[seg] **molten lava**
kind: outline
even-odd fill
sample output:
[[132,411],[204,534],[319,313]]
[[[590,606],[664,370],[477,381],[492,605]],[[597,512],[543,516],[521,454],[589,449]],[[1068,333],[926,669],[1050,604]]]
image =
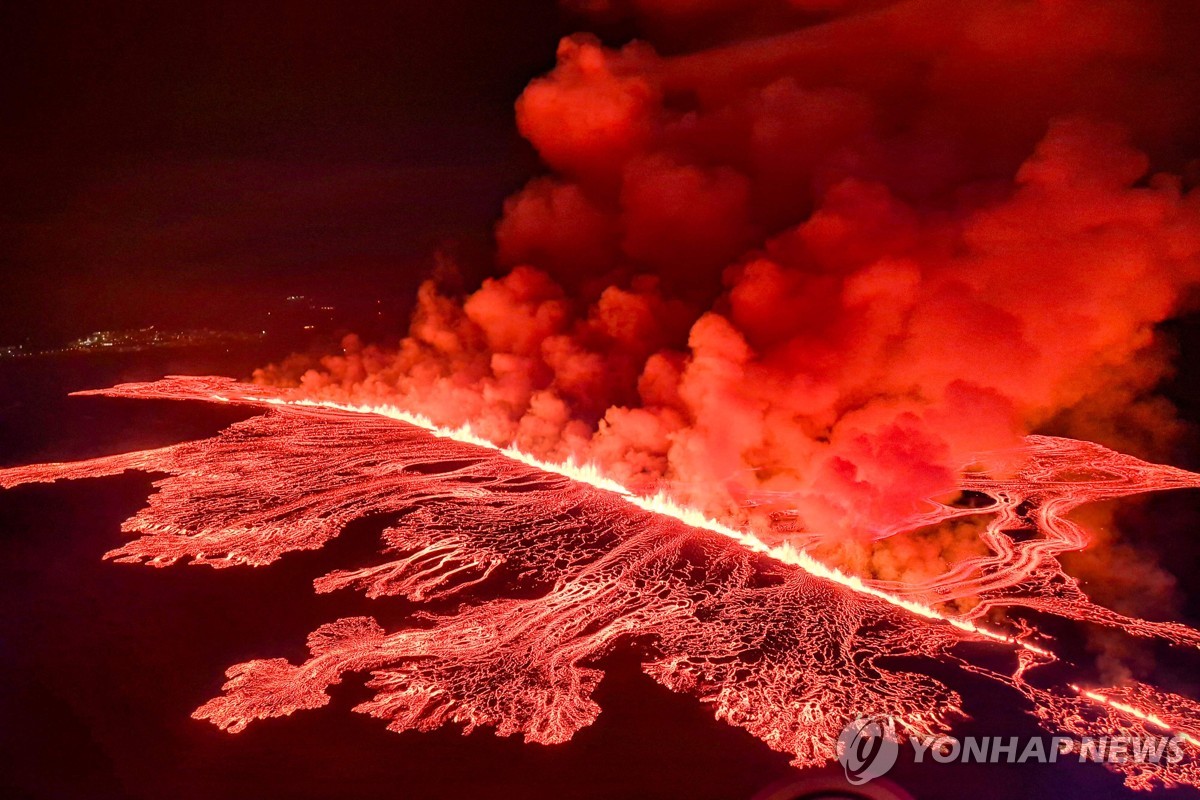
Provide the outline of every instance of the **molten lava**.
[[[1056,561],[1059,554],[1087,546],[1087,533],[1066,514],[1086,502],[1163,489],[1200,486],[1200,475],[1140,461],[1089,443],[1033,436],[1019,450],[977,458],[976,463],[1009,464],[1008,473],[965,471],[959,487],[992,497],[991,505],[966,509],[940,504],[914,524],[927,525],[971,513],[991,516],[983,538],[991,554],[958,563],[936,580],[911,586],[863,580],[828,567],[787,543],[778,544],[657,497],[636,496],[593,468],[547,463],[479,439],[469,430],[446,430],[392,407],[350,408],[287,397],[275,391],[219,378],[172,378],[93,392],[109,396],[237,403],[260,407],[264,413],[233,425],[211,439],[82,461],[0,469],[0,486],[111,475],[130,469],[163,474],[148,505],[123,526],[138,537],[106,555],[113,560],[164,567],[181,560],[217,567],[268,565],[290,551],[320,548],[352,520],[382,512],[398,517],[382,534],[385,561],[333,571],[313,581],[317,592],[354,588],[372,597],[399,596],[426,603],[453,597],[458,610],[415,614],[406,626],[388,631],[370,616],[334,620],[309,635],[310,659],[296,666],[281,658],[258,659],[230,667],[223,694],[199,707],[194,715],[235,733],[253,721],[323,706],[346,672],[370,671],[375,696],[354,709],[381,718],[394,730],[429,730],[452,722],[542,743],[564,742],[601,712],[591,695],[603,676],[595,660],[619,647],[638,646],[646,673],[671,690],[695,694],[720,717],[808,766],[834,758],[837,736],[848,718],[860,714],[892,716],[904,735],[942,734],[965,712],[959,695],[931,675],[891,667],[888,657],[901,656],[986,676],[1020,692],[1044,727],[1076,736],[1173,734],[1187,754],[1181,762],[1111,764],[1136,788],[1180,782],[1200,787],[1200,704],[1139,683],[1112,688],[1038,684],[1030,671],[1056,660],[1046,641],[1028,627],[1011,631],[982,622],[989,611],[1022,606],[1191,647],[1200,646],[1200,634],[1184,625],[1130,619],[1091,603]],[[961,644],[990,642],[1011,667],[1000,671],[967,655]],[[967,612],[947,611],[949,600],[979,598]],[[1013,538],[1019,515],[1034,535]]]

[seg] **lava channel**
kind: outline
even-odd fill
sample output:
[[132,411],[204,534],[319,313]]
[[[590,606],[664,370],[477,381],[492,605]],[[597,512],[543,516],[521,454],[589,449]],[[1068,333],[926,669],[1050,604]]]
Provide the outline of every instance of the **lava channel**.
[[[193,713],[235,734],[254,721],[327,705],[327,689],[349,673],[368,672],[374,696],[353,709],[380,718],[394,731],[485,727],[540,743],[564,742],[601,713],[592,695],[602,678],[598,658],[635,643],[646,673],[667,688],[697,696],[720,719],[744,729],[804,767],[834,759],[837,737],[848,719],[860,715],[892,717],[901,736],[942,734],[965,715],[960,695],[921,669],[899,669],[895,661],[987,676],[1025,696],[1031,714],[1049,731],[1077,736],[1173,734],[1186,746],[1182,762],[1109,764],[1133,787],[1200,783],[1200,704],[1149,686],[1091,687],[1034,683],[1033,670],[1057,659],[1034,631],[990,628],[981,621],[990,609],[1019,606],[1103,624],[1188,647],[1200,646],[1200,634],[1184,625],[1135,620],[1093,605],[1058,565],[1056,554],[1086,545],[1086,534],[1064,515],[1084,502],[1167,488],[1200,486],[1200,475],[1138,461],[1086,442],[1032,436],[1019,456],[1024,466],[1009,478],[964,472],[962,488],[989,495],[994,520],[985,534],[992,554],[957,566],[928,585],[908,586],[866,581],[825,566],[787,544],[777,545],[659,498],[635,496],[590,467],[547,463],[388,407],[354,408],[287,399],[272,390],[220,378],[176,377],[80,394],[252,405],[263,412],[204,440],[69,463],[51,463],[0,469],[0,487],[111,475],[130,470],[164,474],[146,506],[122,526],[135,538],[105,555],[116,561],[165,567],[183,560],[216,568],[269,565],[290,551],[319,549],[356,518],[387,512],[398,520],[384,531],[381,562],[329,572],[313,581],[316,592],[354,589],[372,597],[400,596],[419,603],[456,599],[455,610],[416,613],[405,627],[389,631],[369,616],[333,620],[308,635],[309,658],[298,666],[280,658],[256,659],[229,667],[224,692]],[[1021,503],[1032,509],[1040,535],[1017,542],[1002,534]],[[988,643],[1011,668],[999,670],[967,656],[969,642]],[[980,600],[965,613],[945,611],[945,600],[970,596]],[[967,513],[940,505],[922,525]]]

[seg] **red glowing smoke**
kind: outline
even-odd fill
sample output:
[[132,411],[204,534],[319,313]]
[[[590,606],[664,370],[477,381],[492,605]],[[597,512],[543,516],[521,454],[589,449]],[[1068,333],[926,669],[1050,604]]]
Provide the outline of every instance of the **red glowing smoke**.
[[953,487],[955,470],[973,452],[1004,447],[1035,430],[1084,435],[1145,454],[1174,430],[1170,408],[1150,394],[1168,366],[1153,326],[1179,311],[1184,290],[1200,276],[1200,197],[1150,163],[1178,164],[1178,148],[1197,124],[1195,48],[1181,47],[1176,7],[1166,2],[723,2],[719,0],[636,0],[583,4],[599,15],[634,14],[671,55],[640,41],[615,50],[584,34],[563,40],[555,70],[530,84],[516,104],[518,126],[552,169],[509,200],[495,232],[499,259],[509,271],[461,299],[423,285],[409,335],[394,351],[347,341],[345,353],[313,366],[297,361],[259,375],[264,382],[296,379],[308,397],[388,401],[549,459],[587,459],[630,486],[666,485],[677,497],[716,513],[788,509],[791,529],[814,535],[882,537],[921,511],[923,500]]

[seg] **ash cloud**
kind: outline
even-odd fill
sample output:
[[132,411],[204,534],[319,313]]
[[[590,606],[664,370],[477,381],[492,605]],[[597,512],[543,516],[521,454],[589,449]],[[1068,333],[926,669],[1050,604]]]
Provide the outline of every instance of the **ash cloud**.
[[506,202],[495,232],[500,274],[463,296],[428,281],[420,290],[409,335],[394,348],[367,346],[350,336],[342,353],[313,363],[298,357],[256,376],[325,399],[392,402],[547,458],[590,460],[634,488],[660,487],[713,513],[764,518],[780,510],[802,535],[877,539],[903,528],[976,452],[1005,447],[1032,430],[1070,434],[1146,455],[1177,429],[1170,407],[1152,394],[1171,362],[1154,325],[1181,312],[1186,291],[1200,276],[1200,196],[1185,183],[1192,134],[1197,131],[1197,61],[1177,5],[1163,2],[724,2],[720,0],[602,0],[581,6],[607,22],[628,16],[642,26],[647,40],[610,48],[586,33],[562,40],[555,69],[531,83],[516,103],[516,123],[549,168]]

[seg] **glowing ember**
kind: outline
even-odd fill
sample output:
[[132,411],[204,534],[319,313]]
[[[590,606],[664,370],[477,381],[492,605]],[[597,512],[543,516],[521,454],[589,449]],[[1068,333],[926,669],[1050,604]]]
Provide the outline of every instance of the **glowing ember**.
[[[252,721],[325,705],[327,688],[348,672],[370,671],[375,697],[355,709],[386,720],[391,730],[428,730],[452,722],[545,743],[566,741],[601,711],[590,696],[602,677],[594,659],[636,639],[644,647],[646,672],[668,688],[694,694],[712,705],[717,717],[744,728],[804,766],[827,761],[846,718],[858,714],[891,715],[905,734],[940,734],[962,713],[960,696],[929,675],[889,667],[889,655],[934,660],[993,678],[1021,692],[1046,728],[1081,736],[1143,731],[1178,733],[1189,751],[1180,764],[1116,764],[1133,787],[1159,782],[1200,783],[1195,761],[1200,709],[1195,703],[1140,684],[1116,689],[1046,688],[1029,683],[1029,669],[1056,660],[1028,629],[1015,634],[976,623],[991,608],[1022,605],[1195,647],[1200,637],[1186,626],[1127,619],[1091,604],[1057,564],[1057,554],[1086,545],[1086,533],[1063,515],[1083,502],[1166,488],[1200,485],[1200,476],[1070,440],[1031,436],[1025,448],[992,460],[1019,466],[1009,478],[967,472],[961,486],[994,498],[986,509],[939,506],[920,525],[969,513],[994,515],[985,537],[993,555],[964,562],[925,586],[904,586],[865,581],[828,568],[786,543],[777,545],[657,497],[635,496],[588,467],[546,464],[480,440],[468,430],[447,431],[393,408],[352,409],[283,398],[269,390],[216,378],[176,378],[100,391],[109,396],[217,401],[261,405],[265,412],[202,441],[78,462],[0,469],[0,486],[109,475],[130,469],[167,473],[147,506],[123,526],[139,537],[106,555],[114,560],[165,566],[182,559],[217,567],[270,564],[288,551],[319,548],[352,520],[381,512],[399,516],[382,534],[388,561],[331,572],[314,581],[318,593],[348,588],[423,602],[451,597],[463,603],[456,612],[416,615],[410,626],[387,632],[371,617],[343,618],[320,627],[309,636],[310,659],[297,666],[275,657],[232,666],[224,693],[194,713],[234,733]],[[993,642],[1012,667],[1004,672],[968,660],[957,646],[968,641]],[[1005,535],[1021,505],[1039,534],[1019,542]],[[982,598],[966,615],[938,610],[936,603],[971,596]]]

